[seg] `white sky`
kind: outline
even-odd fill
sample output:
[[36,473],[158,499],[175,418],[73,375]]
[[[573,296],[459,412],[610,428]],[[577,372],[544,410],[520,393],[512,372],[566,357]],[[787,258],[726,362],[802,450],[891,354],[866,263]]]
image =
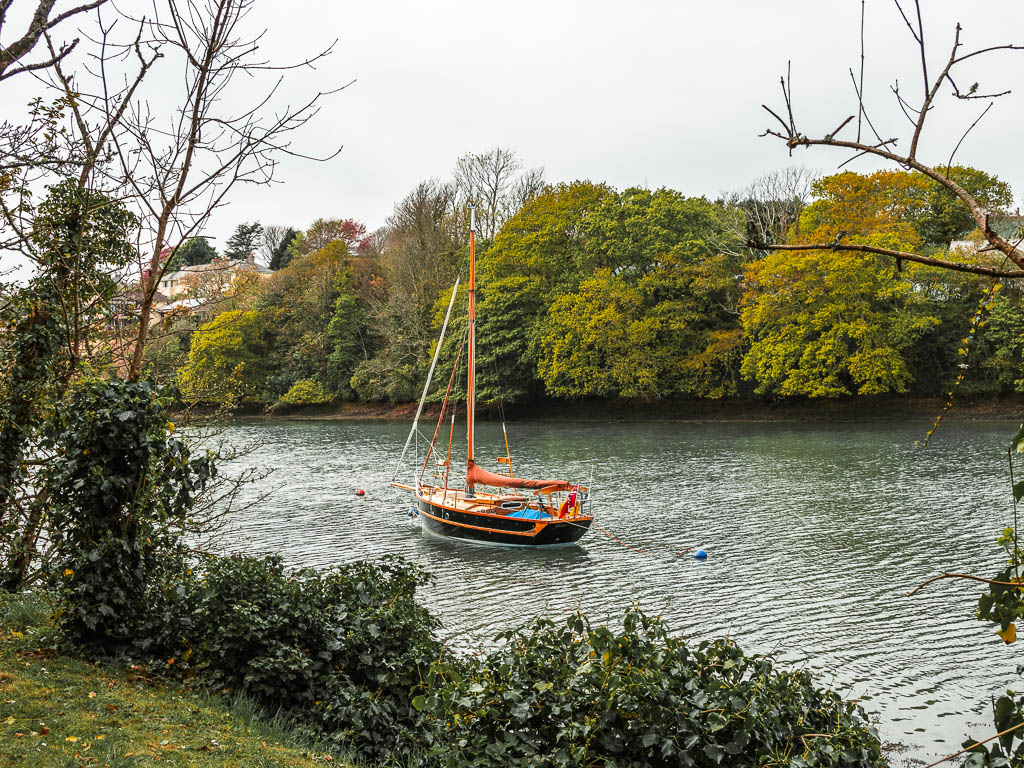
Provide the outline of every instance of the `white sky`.
[[[304,228],[316,217],[355,217],[373,228],[382,225],[396,202],[426,177],[448,177],[458,155],[501,145],[515,150],[527,166],[543,166],[548,182],[588,179],[617,186],[671,187],[690,195],[709,195],[744,186],[758,176],[792,163],[831,172],[847,156],[830,149],[802,150],[791,161],[781,141],[757,136],[773,122],[759,105],[782,106],[778,80],[791,58],[798,128],[814,136],[830,131],[856,109],[848,69],[859,65],[860,0],[717,1],[527,0],[511,3],[434,0],[427,2],[324,0],[264,0],[252,21],[270,29],[263,49],[274,61],[294,60],[338,38],[336,53],[315,72],[294,73],[288,93],[296,96],[357,80],[330,100],[296,145],[315,154],[344,143],[343,153],[326,164],[286,159],[272,188],[238,187],[208,228],[218,247],[244,219]],[[983,91],[1015,90],[1000,101],[966,141],[956,160],[994,172],[1024,193],[1024,154],[1020,150],[1024,97],[1024,53],[999,52],[959,78],[962,89],[979,79]],[[892,0],[867,0],[866,91],[872,119],[885,138],[910,135],[888,87],[896,78],[915,101],[922,90],[917,52]],[[955,23],[963,24],[965,49],[1024,41],[1024,2],[926,0],[926,39],[932,42],[930,72],[939,72],[947,57]],[[940,163],[986,102],[953,103],[945,87],[939,108],[932,114],[921,156]],[[16,86],[0,84],[0,113],[26,100],[33,85],[27,78]],[[175,73],[166,70],[158,76],[172,93]],[[867,171],[875,167],[862,161],[850,168]]]

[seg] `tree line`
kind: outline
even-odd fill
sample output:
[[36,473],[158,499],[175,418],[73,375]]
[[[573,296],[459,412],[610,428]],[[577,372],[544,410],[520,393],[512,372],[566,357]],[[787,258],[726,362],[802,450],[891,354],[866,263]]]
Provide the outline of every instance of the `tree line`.
[[[405,402],[418,396],[456,276],[468,272],[468,202],[481,207],[478,237],[478,390],[481,401],[521,404],[553,399],[812,398],[904,393],[921,396],[944,395],[959,376],[964,394],[995,395],[1024,391],[1024,319],[1019,288],[993,285],[993,279],[872,254],[831,249],[777,252],[770,245],[841,241],[944,256],[953,244],[971,263],[999,265],[1000,256],[985,250],[969,212],[945,187],[922,175],[905,171],[845,172],[819,177],[803,169],[788,168],[715,200],[666,189],[615,188],[590,181],[544,184],[541,170],[524,171],[516,153],[501,148],[458,159],[451,181],[426,180],[399,202],[383,228],[371,233],[353,219],[319,219],[308,230],[241,224],[230,242],[261,253],[275,271],[269,279],[225,297],[202,318],[184,317],[169,323],[148,354],[163,376],[177,376],[187,394],[198,400],[285,406],[346,400]],[[994,175],[962,165],[942,169],[984,204],[1009,238],[1019,237],[1020,219],[1009,213],[1013,190]],[[450,368],[459,360],[466,319],[456,316],[441,356]],[[973,320],[978,325],[968,361],[963,343]]]

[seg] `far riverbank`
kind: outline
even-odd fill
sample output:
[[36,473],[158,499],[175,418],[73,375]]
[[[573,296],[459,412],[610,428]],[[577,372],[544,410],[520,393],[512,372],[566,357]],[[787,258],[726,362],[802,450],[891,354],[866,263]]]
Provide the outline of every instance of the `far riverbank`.
[[[753,399],[640,402],[636,401],[612,401],[544,402],[504,409],[507,420],[616,422],[621,421],[701,423],[710,422],[855,422],[860,423],[921,421],[929,424],[941,415],[947,401],[937,398],[888,397],[862,397],[839,400],[768,401]],[[330,406],[318,406],[277,413],[267,413],[255,407],[240,409],[236,415],[271,420],[395,420],[412,421],[417,403],[348,403]],[[953,406],[943,417],[943,421],[996,421],[1019,422],[1024,418],[1024,394],[998,398],[964,398],[954,400]],[[498,419],[499,409],[478,406],[478,414],[485,419]],[[437,417],[440,406],[433,404],[425,407],[422,418]]]

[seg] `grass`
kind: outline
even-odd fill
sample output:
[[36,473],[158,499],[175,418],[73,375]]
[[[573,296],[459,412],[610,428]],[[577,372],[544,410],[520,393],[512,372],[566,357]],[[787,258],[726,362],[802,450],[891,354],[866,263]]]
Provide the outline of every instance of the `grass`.
[[179,767],[226,768],[307,768],[350,764],[341,757],[318,750],[281,719],[265,717],[250,701],[241,698],[229,701],[148,677],[143,669],[98,664],[44,650],[51,628],[49,611],[43,602],[32,596],[0,596],[0,768],[11,766],[38,768],[175,768]]

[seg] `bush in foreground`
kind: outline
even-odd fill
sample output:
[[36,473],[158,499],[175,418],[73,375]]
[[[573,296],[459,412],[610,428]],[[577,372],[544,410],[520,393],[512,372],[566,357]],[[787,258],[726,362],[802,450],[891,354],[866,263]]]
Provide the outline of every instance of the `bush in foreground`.
[[186,598],[192,600],[192,627],[180,657],[190,658],[196,675],[216,688],[243,692],[271,711],[285,711],[306,723],[318,735],[369,760],[407,760],[418,742],[418,714],[411,704],[412,693],[443,650],[434,633],[439,623],[414,599],[415,587],[428,576],[424,571],[396,559],[352,563],[324,573],[308,570],[287,572],[278,558],[234,557],[209,559],[204,576]]
[[647,617],[634,607],[626,612],[622,632],[593,626],[579,613],[558,624],[545,618],[499,637],[505,645],[461,673],[435,665],[429,690],[412,701],[435,727],[434,753],[440,763],[500,766],[757,766],[885,766],[879,740],[862,709],[833,692],[816,688],[808,671],[778,671],[768,657],[744,655],[730,639],[701,643],[695,648],[671,634],[662,619]]

